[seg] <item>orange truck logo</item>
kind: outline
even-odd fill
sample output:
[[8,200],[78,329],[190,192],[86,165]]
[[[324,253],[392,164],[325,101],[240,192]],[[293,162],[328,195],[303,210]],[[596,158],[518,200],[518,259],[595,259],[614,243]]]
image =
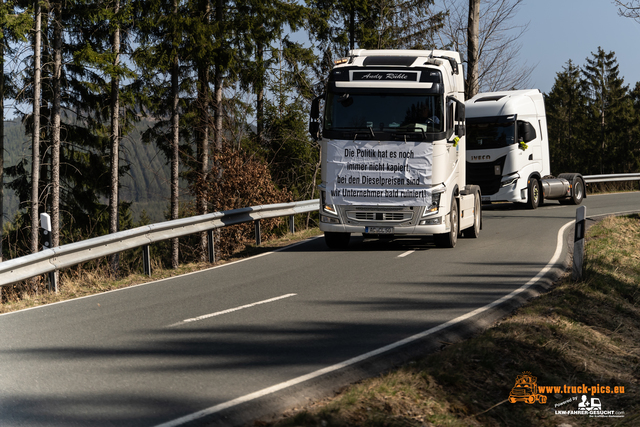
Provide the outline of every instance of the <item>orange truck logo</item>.
[[548,396],[538,393],[537,378],[530,373],[525,371],[522,375],[518,375],[516,379],[515,384],[510,393],[508,398],[509,402],[514,403],[521,401],[531,404],[537,402],[545,405]]

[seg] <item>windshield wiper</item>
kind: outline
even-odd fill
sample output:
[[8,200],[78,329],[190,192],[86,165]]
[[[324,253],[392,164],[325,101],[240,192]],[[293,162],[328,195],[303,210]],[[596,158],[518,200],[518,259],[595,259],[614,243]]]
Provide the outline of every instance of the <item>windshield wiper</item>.
[[392,134],[396,137],[401,136],[403,136],[405,141],[407,140],[407,136],[415,136],[420,135],[424,141],[428,138],[424,129],[420,129],[420,133],[419,133],[415,131],[401,131],[395,132]]

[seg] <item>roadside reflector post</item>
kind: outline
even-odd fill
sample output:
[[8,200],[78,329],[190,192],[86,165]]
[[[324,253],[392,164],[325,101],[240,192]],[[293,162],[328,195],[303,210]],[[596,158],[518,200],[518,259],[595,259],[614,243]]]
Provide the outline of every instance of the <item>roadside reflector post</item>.
[[[52,249],[52,229],[50,215],[46,213],[40,213],[40,238],[43,243],[42,250]],[[57,271],[53,271],[48,273],[48,277],[49,281],[48,288],[50,292],[58,293]]]
[[143,248],[143,260],[144,274],[148,276],[151,276],[150,255],[150,246],[148,245],[144,245]]
[[576,220],[574,230],[574,240],[573,263],[572,277],[574,281],[580,280],[582,278],[584,254],[584,241],[586,229],[586,206],[581,206],[576,211]]
[[260,220],[256,220],[254,221],[255,229],[255,236],[256,244],[257,246],[261,245],[261,235],[260,224]]
[[290,215],[289,220],[289,225],[290,231],[292,234],[295,233],[295,219],[294,215]]

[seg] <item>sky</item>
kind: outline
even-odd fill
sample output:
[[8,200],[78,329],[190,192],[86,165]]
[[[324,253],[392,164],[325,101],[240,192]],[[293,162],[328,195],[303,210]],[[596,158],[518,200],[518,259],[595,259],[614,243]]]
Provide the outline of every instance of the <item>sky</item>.
[[617,6],[613,4],[613,0],[526,0],[514,17],[513,24],[520,25],[529,23],[528,31],[520,38],[522,48],[519,54],[520,59],[535,68],[530,79],[532,88],[537,88],[546,94],[552,89],[557,73],[561,72],[570,58],[576,66],[583,67],[586,63],[586,58],[597,52],[599,46],[607,53],[614,51],[619,65],[619,72],[625,84],[633,88],[640,79],[640,24],[632,19],[619,16]]

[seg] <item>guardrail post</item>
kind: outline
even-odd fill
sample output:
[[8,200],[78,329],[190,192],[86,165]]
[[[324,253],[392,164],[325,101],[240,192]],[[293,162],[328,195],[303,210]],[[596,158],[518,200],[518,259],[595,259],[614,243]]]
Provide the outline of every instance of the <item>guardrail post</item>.
[[257,246],[261,245],[261,235],[260,224],[260,220],[256,220],[254,221],[255,229],[255,234],[256,244]]
[[573,264],[572,278],[576,281],[582,278],[584,254],[584,240],[586,228],[586,206],[581,206],[576,211],[576,220],[574,230],[574,241]]
[[52,292],[58,293],[58,284],[57,280],[58,272],[56,271],[51,271],[53,272],[49,272],[48,277],[49,275],[49,291]]
[[143,262],[144,274],[148,276],[151,276],[150,255],[150,246],[148,245],[144,245],[142,249],[143,249]]
[[208,230],[207,233],[208,253],[209,263],[213,264],[214,262],[215,264],[215,254],[214,239],[213,230]]
[[290,215],[289,220],[289,225],[290,231],[292,234],[295,233],[295,219],[294,215]]

